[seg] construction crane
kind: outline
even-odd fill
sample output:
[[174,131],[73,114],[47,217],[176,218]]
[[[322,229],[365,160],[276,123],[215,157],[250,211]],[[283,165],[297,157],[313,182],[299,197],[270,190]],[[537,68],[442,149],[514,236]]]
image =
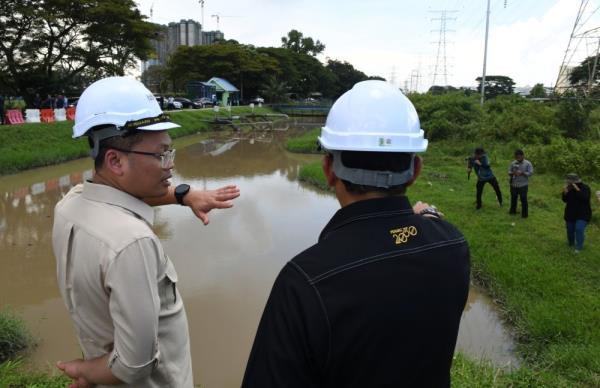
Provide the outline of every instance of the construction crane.
[[204,21],[204,6],[205,0],[199,0],[199,2],[201,6],[201,27],[204,31],[205,28]]
[[214,14],[210,16],[216,18],[217,24],[217,30],[220,31],[219,25],[220,21],[220,18],[236,17],[238,16],[231,16],[216,14]]

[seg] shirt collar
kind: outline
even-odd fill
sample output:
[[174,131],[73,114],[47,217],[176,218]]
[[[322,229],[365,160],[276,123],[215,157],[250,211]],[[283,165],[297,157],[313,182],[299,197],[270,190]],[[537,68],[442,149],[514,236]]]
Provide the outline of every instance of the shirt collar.
[[319,237],[319,241],[326,238],[328,234],[350,223],[363,219],[377,217],[405,215],[413,215],[414,213],[407,196],[393,196],[387,197],[364,200],[353,203],[342,208],[337,211],[321,233]]
[[105,203],[123,208],[133,213],[143,219],[151,226],[153,225],[154,217],[154,211],[151,207],[139,199],[125,192],[113,187],[106,185],[93,183],[86,180],[83,187],[83,197],[89,200]]

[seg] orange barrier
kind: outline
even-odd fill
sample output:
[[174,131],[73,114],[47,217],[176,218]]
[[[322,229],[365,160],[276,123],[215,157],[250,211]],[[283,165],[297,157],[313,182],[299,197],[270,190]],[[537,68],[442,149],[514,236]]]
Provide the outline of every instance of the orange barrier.
[[76,108],[73,106],[71,106],[66,109],[66,115],[68,120],[74,121],[75,117]]
[[53,122],[55,121],[54,112],[54,110],[52,109],[41,109],[41,121],[46,123]]

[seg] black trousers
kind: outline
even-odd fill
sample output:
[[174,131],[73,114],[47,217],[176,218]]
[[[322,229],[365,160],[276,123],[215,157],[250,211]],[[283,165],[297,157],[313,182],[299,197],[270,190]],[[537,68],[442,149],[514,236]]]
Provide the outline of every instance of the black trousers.
[[509,213],[512,214],[516,214],[517,202],[517,197],[519,197],[521,202],[521,213],[523,218],[528,218],[528,201],[527,196],[528,190],[528,186],[520,187],[512,187],[512,185],[510,189],[511,193],[511,201]]
[[478,180],[476,186],[477,192],[476,197],[477,209],[480,209],[482,205],[482,195],[484,184],[488,183],[492,186],[496,194],[499,204],[502,205],[502,196],[498,182],[494,176],[492,179],[485,181]]

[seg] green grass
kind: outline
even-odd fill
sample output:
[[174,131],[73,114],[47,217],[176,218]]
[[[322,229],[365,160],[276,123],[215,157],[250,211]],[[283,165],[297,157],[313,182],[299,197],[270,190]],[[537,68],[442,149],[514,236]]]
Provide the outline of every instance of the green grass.
[[32,371],[25,368],[21,359],[9,361],[0,364],[0,387],[5,388],[64,388],[71,380],[53,370],[46,373],[42,371]]
[[291,138],[286,141],[286,149],[289,151],[299,153],[318,153],[317,140],[316,142],[317,137],[320,133],[320,128],[315,128],[300,136]]
[[[489,146],[492,167],[499,180],[504,198],[504,207],[499,207],[489,184],[484,188],[483,209],[475,210],[475,176],[468,182],[464,161],[474,145],[453,143],[432,143],[424,156],[424,168],[418,180],[407,192],[412,201],[422,200],[436,205],[446,214],[446,218],[464,233],[471,247],[473,277],[498,301],[502,315],[513,330],[519,344],[518,349],[525,362],[519,371],[507,373],[460,359],[453,372],[465,381],[472,377],[474,382],[455,386],[565,386],[600,386],[600,241],[600,208],[596,199],[592,198],[594,215],[587,229],[584,250],[578,255],[567,245],[562,215],[564,207],[560,194],[563,183],[562,178],[551,174],[535,174],[530,181],[529,192],[530,216],[526,219],[507,214],[510,200],[506,172],[514,147],[506,145]],[[318,162],[302,167],[299,177],[323,187],[325,181]],[[600,189],[598,178],[582,177],[593,191]],[[488,385],[495,374],[499,382]]]
[[[10,125],[0,126],[0,175],[15,173],[26,169],[54,164],[90,155],[87,139],[71,139],[73,122],[69,121],[50,123],[28,123],[17,125]],[[210,109],[174,111],[170,114],[173,121],[181,125],[183,127],[170,130],[169,134],[174,138],[205,131],[211,130],[211,124],[206,121],[214,119],[215,113]],[[232,115],[250,114],[252,110],[248,107],[232,107]],[[255,113],[260,114],[271,113],[270,108],[254,108]],[[222,108],[218,117],[228,117],[228,112]]]
[[0,312],[0,363],[1,363],[16,355],[20,351],[26,348],[30,343],[30,337],[26,329],[24,321],[11,310],[7,308],[3,308]]

